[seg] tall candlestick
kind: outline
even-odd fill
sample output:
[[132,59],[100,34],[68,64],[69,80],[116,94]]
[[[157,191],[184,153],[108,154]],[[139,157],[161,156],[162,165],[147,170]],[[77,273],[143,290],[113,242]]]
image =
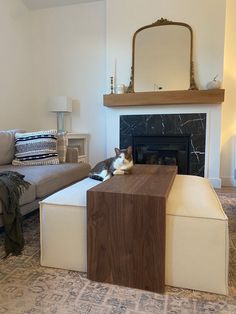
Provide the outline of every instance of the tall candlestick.
[[115,57],[114,67],[113,82],[114,89],[114,93],[116,93],[117,79],[117,60]]
[[114,92],[114,80],[112,75],[110,78],[110,82],[111,86],[110,84],[111,91],[111,94],[115,93]]

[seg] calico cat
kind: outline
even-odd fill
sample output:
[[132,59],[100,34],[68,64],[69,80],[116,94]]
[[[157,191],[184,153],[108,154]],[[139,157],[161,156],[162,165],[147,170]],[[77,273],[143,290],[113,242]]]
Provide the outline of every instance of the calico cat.
[[132,149],[131,145],[127,149],[123,149],[115,148],[115,150],[116,156],[102,161],[95,165],[95,167],[90,171],[89,176],[91,178],[97,180],[104,181],[108,179],[113,175],[123,174],[128,173],[129,169],[133,166]]

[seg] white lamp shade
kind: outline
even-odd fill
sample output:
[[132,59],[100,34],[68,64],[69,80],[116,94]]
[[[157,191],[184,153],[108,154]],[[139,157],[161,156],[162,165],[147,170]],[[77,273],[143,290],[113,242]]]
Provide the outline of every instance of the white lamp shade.
[[70,97],[64,96],[53,96],[55,97],[51,97],[49,101],[49,111],[56,112],[72,112],[72,100]]

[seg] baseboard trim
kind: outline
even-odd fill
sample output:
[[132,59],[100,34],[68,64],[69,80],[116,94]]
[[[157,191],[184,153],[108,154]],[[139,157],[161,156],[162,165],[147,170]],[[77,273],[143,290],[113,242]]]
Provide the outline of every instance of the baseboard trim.
[[221,188],[222,182],[220,178],[208,178],[208,179],[211,183],[214,188]]
[[230,186],[235,187],[236,185],[236,180],[232,177],[223,177],[221,178],[222,184],[222,186]]

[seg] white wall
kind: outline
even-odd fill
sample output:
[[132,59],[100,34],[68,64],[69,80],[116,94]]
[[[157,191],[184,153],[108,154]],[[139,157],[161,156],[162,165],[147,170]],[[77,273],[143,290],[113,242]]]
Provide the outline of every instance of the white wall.
[[236,6],[236,0],[226,0],[226,16],[225,51],[224,78],[224,87],[226,90],[226,94],[225,101],[222,107],[222,138],[221,165],[221,173],[223,184],[228,185],[236,185],[236,181],[234,177],[234,170],[236,166],[234,158],[234,146],[236,142],[234,138],[236,135],[236,42],[235,38],[236,30],[236,22],[235,18]]
[[73,103],[72,124],[72,132],[88,133],[91,135],[90,148],[90,162],[93,164],[99,160],[103,159],[105,155],[105,117],[102,97],[105,87],[105,4],[102,0],[97,2],[33,11],[31,16],[33,55],[34,95],[37,117],[35,121],[35,128],[43,128],[56,127],[56,117],[54,113],[48,113],[47,101],[49,96],[58,95],[67,95],[78,102]]
[[[18,0],[0,0],[0,129],[20,128],[24,129],[33,127],[34,113],[32,101],[33,97],[32,92],[32,70],[30,36],[30,14],[28,9]],[[28,119],[30,114],[33,119]]]

